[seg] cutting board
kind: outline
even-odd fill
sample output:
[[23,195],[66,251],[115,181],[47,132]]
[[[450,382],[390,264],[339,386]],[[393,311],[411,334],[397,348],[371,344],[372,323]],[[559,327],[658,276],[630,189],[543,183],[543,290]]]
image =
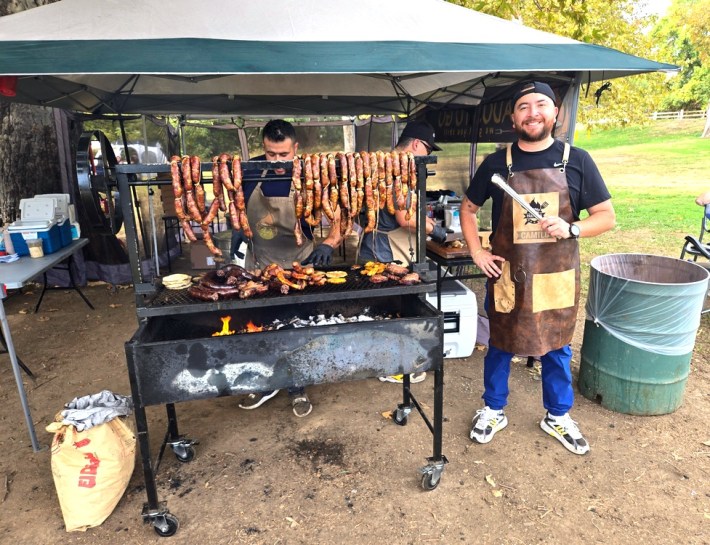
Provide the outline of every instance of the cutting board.
[[470,253],[468,247],[458,248],[448,248],[428,239],[426,249],[432,252],[447,259],[466,257],[470,257]]

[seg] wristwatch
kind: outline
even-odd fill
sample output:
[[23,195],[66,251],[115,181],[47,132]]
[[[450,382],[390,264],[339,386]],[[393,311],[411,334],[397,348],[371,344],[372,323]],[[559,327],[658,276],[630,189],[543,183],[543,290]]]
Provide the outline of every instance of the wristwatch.
[[571,223],[569,225],[569,232],[570,238],[574,239],[578,239],[580,236],[581,232],[580,228],[577,224]]

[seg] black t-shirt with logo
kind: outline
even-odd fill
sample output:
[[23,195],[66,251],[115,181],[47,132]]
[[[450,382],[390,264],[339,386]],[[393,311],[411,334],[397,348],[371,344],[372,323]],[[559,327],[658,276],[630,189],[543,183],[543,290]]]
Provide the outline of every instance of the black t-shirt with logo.
[[[580,212],[610,199],[611,196],[599,171],[589,153],[579,148],[571,147],[566,173],[571,204],[575,220],[579,219]],[[508,171],[506,163],[506,149],[504,148],[487,156],[476,171],[466,193],[468,200],[481,207],[489,198],[493,198],[492,215],[492,228],[494,232],[500,217],[504,191],[490,181],[493,174],[497,173],[507,180]],[[520,149],[516,142],[512,146],[513,172],[537,169],[560,168],[564,149],[564,143],[556,139],[549,148],[538,152],[527,152]]]

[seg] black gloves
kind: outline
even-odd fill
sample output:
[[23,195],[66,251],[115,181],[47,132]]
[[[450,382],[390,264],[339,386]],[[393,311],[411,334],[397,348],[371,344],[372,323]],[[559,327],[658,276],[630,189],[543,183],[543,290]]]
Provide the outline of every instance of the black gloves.
[[305,265],[311,263],[315,266],[325,266],[330,263],[332,258],[333,248],[326,244],[319,244],[308,257],[301,262],[301,265]]
[[249,239],[246,237],[241,229],[237,229],[232,231],[231,243],[230,248],[230,258],[235,255],[240,259],[244,259],[245,254],[239,250],[242,242],[248,242]]
[[435,225],[432,231],[429,236],[435,242],[441,244],[445,242],[447,237],[447,229],[439,225]]

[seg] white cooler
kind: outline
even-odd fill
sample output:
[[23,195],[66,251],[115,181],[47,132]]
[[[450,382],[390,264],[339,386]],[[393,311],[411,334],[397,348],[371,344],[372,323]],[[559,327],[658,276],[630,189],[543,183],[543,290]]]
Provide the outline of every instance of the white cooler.
[[[442,282],[441,303],[441,310],[444,314],[444,358],[467,358],[473,353],[477,332],[477,324],[478,308],[475,293],[459,281],[450,279]],[[427,301],[436,308],[437,304],[437,294],[434,292],[426,294]]]

